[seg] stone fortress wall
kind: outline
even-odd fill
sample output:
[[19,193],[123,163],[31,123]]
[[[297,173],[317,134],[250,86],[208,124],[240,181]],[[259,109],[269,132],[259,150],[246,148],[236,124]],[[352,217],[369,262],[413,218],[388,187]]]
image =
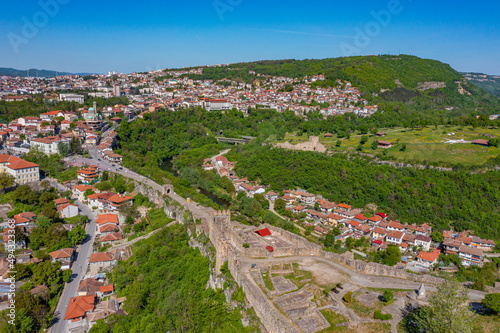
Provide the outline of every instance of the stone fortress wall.
[[[244,240],[235,229],[230,217],[230,211],[216,211],[210,208],[206,208],[209,217],[207,222],[203,218],[211,242],[216,249],[216,272],[220,272],[221,267],[227,260],[229,270],[237,283],[243,290],[250,304],[254,309],[269,333],[276,333],[298,331],[277,309],[267,298],[265,294],[255,282],[245,274],[240,265],[240,257],[257,258],[269,256],[269,251],[262,247],[248,248],[243,247]],[[302,237],[282,229],[268,225],[264,225],[259,228],[268,228],[275,235],[291,245],[290,247],[277,247],[272,254],[275,257],[284,257],[283,260],[287,261],[286,257],[295,256],[318,256],[338,262],[352,269],[365,274],[399,278],[422,283],[440,283],[442,279],[427,275],[420,275],[409,273],[404,270],[375,263],[370,263],[355,259],[353,253],[349,252],[342,254],[326,252],[318,245],[310,242]],[[144,195],[157,205],[164,205],[164,210],[167,216],[173,217],[175,211],[175,217],[181,220],[185,211],[183,207],[175,204],[166,204],[167,195],[174,189],[169,185],[163,186],[161,193],[144,184],[135,182],[135,190]]]

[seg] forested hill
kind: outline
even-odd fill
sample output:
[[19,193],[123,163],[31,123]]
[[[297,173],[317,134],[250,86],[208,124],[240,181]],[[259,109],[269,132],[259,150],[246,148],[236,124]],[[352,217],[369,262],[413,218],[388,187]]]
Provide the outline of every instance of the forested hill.
[[500,96],[500,75],[490,75],[479,73],[462,73],[471,83],[475,85],[496,96]]
[[188,74],[192,79],[205,79],[218,80],[226,78],[252,83],[255,79],[265,81],[265,77],[249,73],[251,70],[259,74],[299,78],[321,74],[325,75],[325,80],[312,85],[323,86],[337,86],[337,79],[348,81],[361,90],[367,99],[377,102],[407,102],[412,101],[421,104],[422,108],[447,105],[473,108],[484,107],[486,112],[500,105],[499,99],[476,86],[467,82],[461,74],[448,65],[436,60],[424,59],[415,56],[405,55],[383,55],[379,56],[363,56],[325,59],[319,60],[286,60],[260,61],[245,63],[239,63],[221,67],[205,67],[202,75]]
[[[75,75],[70,73],[64,72],[60,72],[52,70],[36,69],[22,70],[11,68],[0,68],[0,76],[11,76],[28,77],[26,76],[35,77],[45,77],[49,78],[54,77],[57,75]],[[78,73],[78,75],[85,75],[88,73]]]

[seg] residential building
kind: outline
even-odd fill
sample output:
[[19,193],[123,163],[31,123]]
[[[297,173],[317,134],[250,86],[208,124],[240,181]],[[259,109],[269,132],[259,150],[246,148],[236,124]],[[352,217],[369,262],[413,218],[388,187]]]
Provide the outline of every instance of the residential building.
[[11,174],[14,178],[15,182],[19,184],[24,184],[40,180],[39,165],[26,161],[14,156],[10,155],[0,154],[0,173],[7,173]]
[[80,211],[79,207],[77,205],[73,204],[62,204],[64,205],[60,205],[57,210],[63,218],[70,218],[79,215]]
[[57,154],[61,154],[60,148],[60,144],[69,144],[70,140],[61,136],[47,136],[49,137],[31,139],[30,143],[31,145],[31,149],[37,150],[46,154],[47,155]]
[[389,242],[393,243],[398,245],[402,243],[403,239],[404,233],[400,231],[396,231],[392,230],[394,231],[389,231],[386,236],[386,241]]
[[418,254],[416,258],[417,258],[417,266],[418,266],[430,269],[431,268],[437,263],[438,258],[440,254],[440,250],[435,249],[431,252],[425,252],[423,251]]
[[415,245],[417,246],[421,246],[425,251],[429,251],[431,245],[432,239],[426,236],[417,235],[415,238]]
[[100,252],[96,253],[92,253],[90,257],[89,263],[91,270],[96,271],[98,271],[97,272],[110,267],[116,265],[116,260],[111,252]]
[[484,258],[483,251],[482,249],[470,247],[464,245],[460,245],[458,253],[460,258],[461,258],[462,262],[463,265],[468,267],[469,266],[475,265],[481,267],[482,267]]
[[65,248],[49,253],[52,259],[52,263],[57,261],[61,263],[61,269],[63,270],[70,269],[74,258],[74,249],[72,248]]
[[64,320],[78,321],[83,319],[87,313],[92,311],[95,309],[96,297],[95,295],[90,295],[88,296],[79,296],[70,298],[70,300],[65,315]]

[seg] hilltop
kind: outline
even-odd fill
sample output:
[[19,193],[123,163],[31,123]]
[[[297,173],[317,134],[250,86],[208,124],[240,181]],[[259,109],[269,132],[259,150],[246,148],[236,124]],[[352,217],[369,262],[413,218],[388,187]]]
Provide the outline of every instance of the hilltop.
[[56,75],[87,75],[90,73],[80,73],[72,74],[74,73],[61,72],[52,70],[38,69],[21,70],[12,68],[0,68],[0,76],[9,76],[28,77],[28,70],[29,72],[29,76],[34,77],[48,77],[46,78],[56,77]]
[[496,96],[500,96],[500,75],[489,75],[481,73],[462,73],[467,80],[475,85],[488,92]]
[[187,74],[190,78],[199,79],[219,80],[226,78],[249,83],[266,80],[265,75],[293,77],[301,78],[305,76],[324,75],[324,81],[318,81],[312,86],[333,87],[337,85],[337,80],[349,81],[363,92],[369,101],[385,103],[393,102],[398,103],[418,102],[418,108],[422,109],[445,106],[449,105],[471,109],[484,108],[488,114],[491,108],[498,109],[500,103],[498,98],[491,95],[475,85],[469,83],[463,76],[449,65],[436,60],[424,59],[415,56],[405,55],[382,55],[378,56],[361,56],[323,59],[289,60],[270,60],[233,64],[217,67],[203,67],[203,74]]

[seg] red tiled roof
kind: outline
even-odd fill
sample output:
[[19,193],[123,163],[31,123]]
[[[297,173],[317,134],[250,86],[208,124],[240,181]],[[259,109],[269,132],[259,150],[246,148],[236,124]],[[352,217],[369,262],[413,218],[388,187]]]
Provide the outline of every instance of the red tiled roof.
[[275,249],[271,246],[266,246],[266,248],[269,252],[273,252],[274,250]]
[[423,251],[418,254],[417,257],[425,261],[433,262],[438,258],[440,253],[439,250],[435,249],[434,250],[433,252],[425,252]]
[[100,252],[96,253],[93,253],[91,254],[89,262],[98,262],[111,261],[113,260],[112,255],[111,253],[107,252]]
[[72,248],[64,248],[50,253],[49,254],[53,259],[70,258],[72,255],[74,251],[74,249]]
[[108,286],[103,286],[99,288],[101,293],[108,292],[112,292],[114,289],[113,285],[106,285]]
[[265,228],[263,229],[255,231],[262,237],[271,235],[271,233],[269,229],[267,228]]
[[112,223],[118,225],[119,223],[118,216],[114,214],[102,214],[98,216],[98,217],[95,221],[98,225],[102,225],[108,223]]
[[65,315],[64,320],[73,319],[77,318],[82,317],[88,312],[94,310],[95,294],[90,296],[83,296],[73,297],[70,299],[68,307]]

